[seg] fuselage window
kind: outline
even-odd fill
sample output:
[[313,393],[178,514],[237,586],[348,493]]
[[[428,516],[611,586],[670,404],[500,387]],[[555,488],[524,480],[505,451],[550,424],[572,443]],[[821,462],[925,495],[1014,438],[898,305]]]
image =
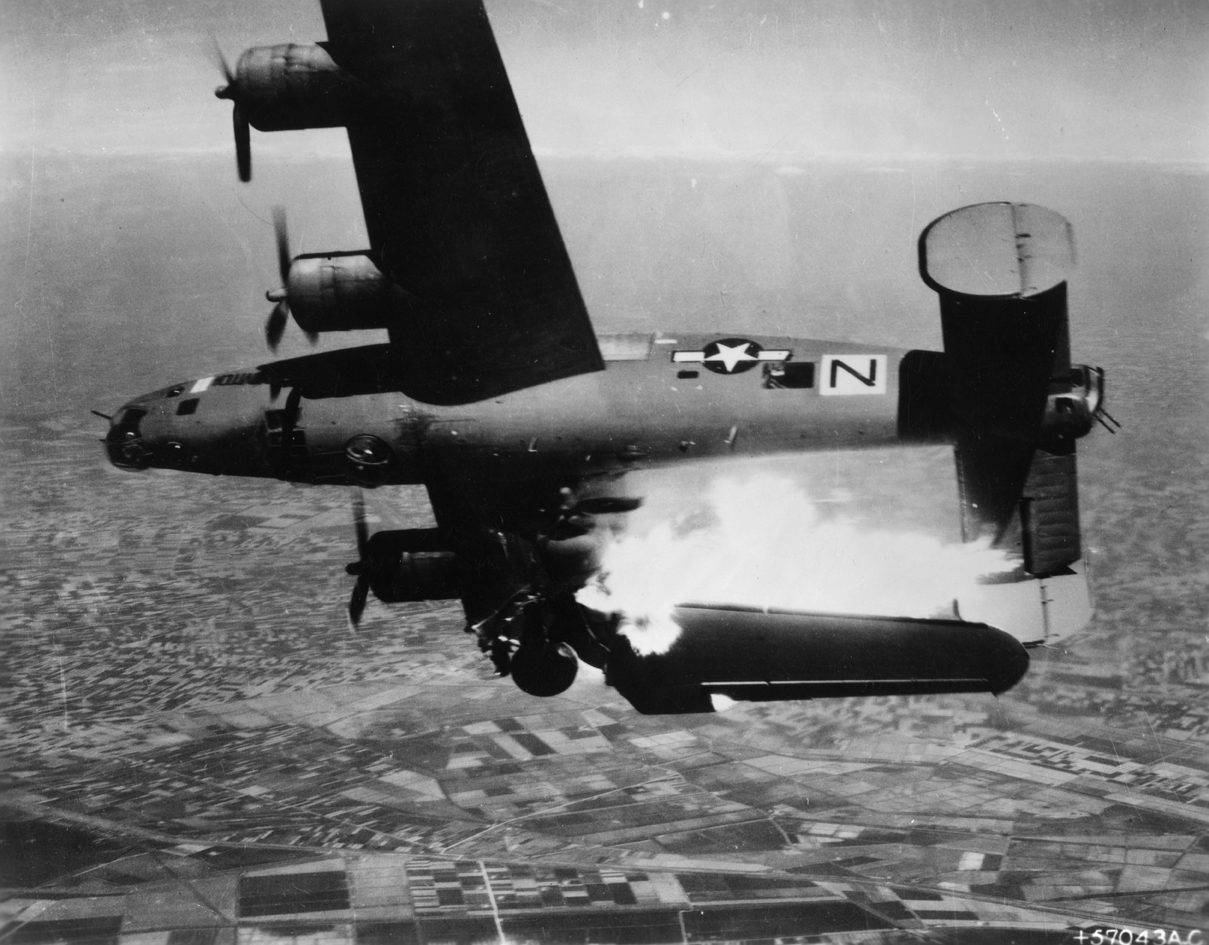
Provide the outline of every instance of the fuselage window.
[[178,384],[168,389],[165,395],[168,398],[173,398],[179,396],[184,390],[186,385],[182,384]]
[[764,365],[764,382],[763,386],[767,389],[812,389],[815,384],[815,364],[811,362],[779,362]]
[[199,403],[199,398],[190,398],[180,402],[175,413],[179,416],[193,415],[196,411]]

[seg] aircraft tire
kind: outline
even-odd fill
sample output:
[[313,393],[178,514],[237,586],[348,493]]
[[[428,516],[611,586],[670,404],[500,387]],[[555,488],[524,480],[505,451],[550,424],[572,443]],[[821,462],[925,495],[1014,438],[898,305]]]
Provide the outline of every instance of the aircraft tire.
[[573,683],[577,675],[578,661],[572,649],[568,645],[532,642],[524,644],[512,654],[510,667],[512,677],[520,689],[530,695],[544,697],[557,695],[567,690]]

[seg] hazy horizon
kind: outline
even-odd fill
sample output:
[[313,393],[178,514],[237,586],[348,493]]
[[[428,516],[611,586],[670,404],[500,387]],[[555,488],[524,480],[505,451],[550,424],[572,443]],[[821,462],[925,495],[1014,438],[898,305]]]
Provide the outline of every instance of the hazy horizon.
[[[695,0],[620,0],[569,9],[535,0],[487,0],[488,12],[535,149],[552,153],[617,154],[636,148],[664,153],[725,154],[772,153],[856,155],[1103,158],[1204,163],[1209,155],[1209,6],[1189,0],[1143,5],[1130,3],[942,2],[856,6],[839,2],[801,4],[778,0],[730,6]],[[0,148],[128,149],[138,153],[230,146],[229,106],[210,94],[222,77],[211,43],[216,42],[231,64],[248,45],[315,41],[326,35],[317,1],[289,0],[249,7],[225,0],[175,7],[144,0],[123,3],[64,0],[51,4],[8,4],[0,9]],[[338,131],[253,136],[254,152],[343,153],[343,134]]]

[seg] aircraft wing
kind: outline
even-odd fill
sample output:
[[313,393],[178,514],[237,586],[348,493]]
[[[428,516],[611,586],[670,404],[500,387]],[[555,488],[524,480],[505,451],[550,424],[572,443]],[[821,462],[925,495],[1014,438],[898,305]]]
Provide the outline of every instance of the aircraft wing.
[[481,0],[321,0],[329,38],[324,46],[339,66],[372,87],[372,105],[349,119],[347,126],[372,252],[379,267],[413,297],[390,328],[407,394],[430,403],[465,403],[604,368],[597,342]]
[[1030,665],[1025,647],[1009,634],[987,624],[952,620],[806,612],[721,605],[681,604],[671,617],[677,634],[668,647],[653,651],[629,645],[636,638],[620,637],[613,642],[606,678],[641,712],[650,714],[709,711],[712,696],[721,695],[740,702],[832,697],[981,692],[1002,693],[1017,683]]

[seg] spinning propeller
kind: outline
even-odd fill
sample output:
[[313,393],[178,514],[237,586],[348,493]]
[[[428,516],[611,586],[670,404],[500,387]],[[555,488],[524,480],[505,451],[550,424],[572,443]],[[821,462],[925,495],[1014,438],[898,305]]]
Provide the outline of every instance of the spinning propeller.
[[[280,206],[275,206],[272,211],[279,274],[281,287],[266,292],[266,300],[276,303],[266,322],[265,331],[266,339],[270,349],[275,352],[287,326],[290,316],[288,301],[289,277],[292,259],[290,250],[285,210]],[[313,332],[305,332],[308,339],[314,345],[319,336]]]
[[215,90],[215,96],[220,99],[229,100],[233,103],[232,119],[239,179],[243,182],[250,182],[251,175],[250,127],[240,100],[242,92],[236,73],[232,72],[216,41],[213,39],[213,52],[226,83]]
[[354,499],[354,518],[358,555],[358,561],[346,565],[346,573],[356,576],[357,580],[352,592],[347,609],[347,614],[350,630],[355,632],[364,611],[369,593],[372,564],[369,555],[369,533],[365,518],[364,498],[361,490],[357,490]]

